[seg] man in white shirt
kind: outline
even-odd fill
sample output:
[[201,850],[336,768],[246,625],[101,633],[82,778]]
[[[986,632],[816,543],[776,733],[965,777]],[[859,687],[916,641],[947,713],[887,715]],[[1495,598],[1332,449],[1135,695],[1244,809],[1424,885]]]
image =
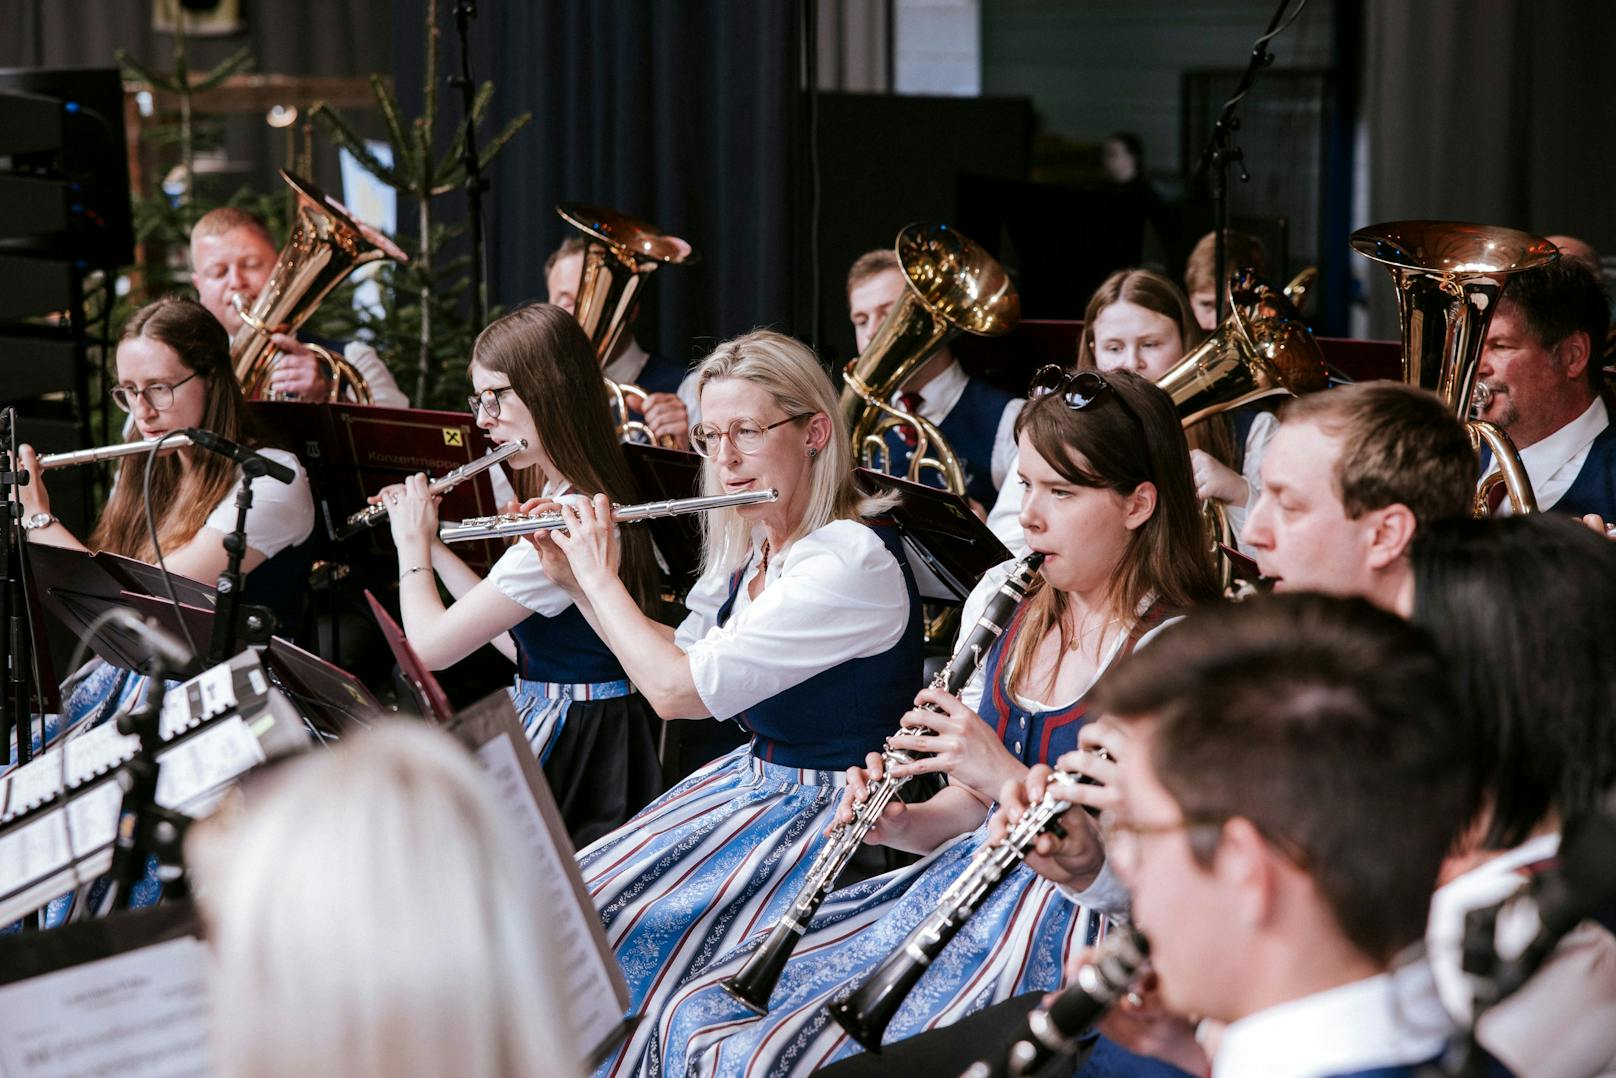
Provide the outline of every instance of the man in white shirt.
[[[1609,301],[1599,279],[1580,258],[1564,257],[1549,265],[1511,276],[1491,320],[1478,368],[1478,381],[1491,395],[1477,417],[1499,424],[1513,441],[1532,484],[1539,509],[1609,519],[1616,515],[1616,436],[1607,410],[1599,352],[1610,322]],[[1489,461],[1488,472],[1497,471],[1496,462]]]
[[[661,440],[671,440],[677,448],[689,450],[689,431],[699,420],[699,406],[695,386],[695,372],[669,357],[646,352],[635,339],[633,324],[638,307],[628,315],[629,323],[604,368],[604,376],[620,384],[633,383],[648,391],[643,414],[636,410],[633,417],[642,419]],[[581,279],[586,243],[581,237],[570,237],[547,258],[544,269],[549,303],[576,314],[576,294]]]
[[[1016,451],[1013,427],[1024,401],[968,375],[946,345],[938,349],[911,375],[889,403],[936,424],[966,470],[967,496],[981,517],[993,503],[997,491],[1009,478]],[[894,250],[885,248],[869,251],[855,261],[848,274],[847,293],[857,350],[861,355],[908,287]],[[899,431],[888,437],[891,473],[901,475],[907,471],[913,438]]]
[[[191,279],[202,305],[219,320],[233,338],[243,323],[233,298],[238,295],[249,308],[272,272],[279,254],[264,223],[252,213],[235,207],[222,207],[202,215],[190,235]],[[326,400],[329,389],[329,377],[324,364],[315,353],[291,334],[277,334],[272,339],[281,354],[267,384],[271,399]],[[406,408],[410,402],[373,347],[357,340],[340,348],[345,357],[366,380],[375,405]]]
[[1424,637],[1397,617],[1358,600],[1296,594],[1197,614],[1140,651],[1101,685],[1095,704],[1130,731],[1129,750],[1120,757],[1120,804],[1106,826],[1108,856],[1132,890],[1134,922],[1147,936],[1164,1006],[1228,1023],[1212,1061],[1217,1078],[1319,1078],[1354,1075],[1411,1075],[1440,1056],[1452,1031],[1423,961],[1406,952],[1423,937],[1429,901],[1445,853],[1475,809],[1465,727],[1457,721],[1443,666]]

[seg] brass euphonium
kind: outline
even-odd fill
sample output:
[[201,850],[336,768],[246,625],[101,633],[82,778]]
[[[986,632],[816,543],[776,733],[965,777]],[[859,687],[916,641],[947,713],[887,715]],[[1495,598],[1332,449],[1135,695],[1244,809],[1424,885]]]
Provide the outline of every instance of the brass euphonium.
[[899,233],[894,246],[907,287],[863,352],[846,366],[840,404],[849,429],[855,461],[885,474],[891,471],[885,436],[891,429],[908,426],[917,437],[905,479],[918,482],[927,471],[939,475],[947,489],[963,496],[967,486],[961,462],[935,425],[890,403],[893,396],[931,354],[960,332],[997,337],[1015,328],[1020,318],[1019,297],[1004,268],[976,243],[947,225],[910,224]]
[[[344,206],[307,181],[282,169],[279,174],[295,192],[297,205],[292,230],[263,288],[248,307],[244,296],[231,297],[244,323],[231,340],[232,364],[248,400],[262,397],[281,352],[269,340],[276,333],[294,333],[348,274],[361,265],[385,259],[408,262],[408,256],[379,232],[354,220]],[[330,368],[330,401],[340,400],[347,391],[360,403],[369,404],[372,399],[368,383],[350,363],[320,346],[310,346]]]
[[[1328,369],[1316,342],[1289,299],[1290,289],[1280,293],[1257,281],[1251,270],[1238,270],[1226,285],[1229,315],[1202,343],[1191,350],[1156,382],[1171,399],[1184,427],[1267,396],[1307,394],[1328,387]],[[1226,590],[1233,584],[1233,568],[1221,552],[1222,546],[1234,546],[1235,538],[1222,504],[1211,500],[1203,504],[1214,557]]]
[[1429,221],[1397,221],[1364,228],[1353,232],[1350,243],[1357,252],[1388,267],[1398,290],[1404,381],[1436,393],[1466,426],[1474,449],[1486,442],[1499,464],[1499,473],[1478,490],[1474,514],[1485,516],[1488,496],[1498,481],[1503,482],[1515,513],[1534,512],[1537,508],[1529,477],[1509,436],[1494,423],[1469,418],[1475,401],[1476,375],[1487,329],[1508,276],[1547,264],[1558,257],[1558,250],[1546,240],[1514,229],[1457,222]]
[[[577,203],[562,203],[556,207],[558,215],[585,235],[586,243],[575,301],[575,316],[591,340],[603,369],[626,331],[646,277],[663,265],[691,265],[700,258],[690,243],[646,223],[603,207]],[[617,383],[602,373],[621,439],[628,440],[636,434],[652,445],[659,441],[643,421],[632,419],[628,406],[632,400],[643,415],[647,391],[631,383]]]

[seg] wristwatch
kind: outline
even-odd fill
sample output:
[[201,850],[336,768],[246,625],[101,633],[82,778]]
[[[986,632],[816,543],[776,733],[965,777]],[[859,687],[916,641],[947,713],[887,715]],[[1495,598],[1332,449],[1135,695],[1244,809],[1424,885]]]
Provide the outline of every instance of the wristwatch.
[[29,532],[49,527],[58,522],[58,518],[54,515],[47,512],[39,512],[29,516],[22,521],[23,530]]

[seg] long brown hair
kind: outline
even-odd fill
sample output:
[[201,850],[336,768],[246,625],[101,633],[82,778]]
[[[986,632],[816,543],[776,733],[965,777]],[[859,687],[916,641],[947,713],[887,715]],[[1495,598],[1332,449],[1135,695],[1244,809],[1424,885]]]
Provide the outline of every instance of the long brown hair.
[[[182,366],[202,380],[207,390],[200,426],[233,441],[255,444],[241,390],[231,366],[228,334],[211,313],[191,299],[169,295],[138,310],[124,326],[119,344],[143,337],[166,346],[174,352]],[[188,454],[189,468],[183,471],[179,454],[168,454],[152,462],[150,495],[165,555],[190,541],[237,482],[237,467],[229,458],[199,450],[181,450]],[[89,541],[89,547],[147,561],[156,559],[144,512],[144,475],[148,457],[138,454],[123,459],[114,489]],[[132,428],[129,441],[141,440],[139,432]]]
[[[1086,307],[1076,366],[1081,369],[1098,367],[1093,326],[1096,319],[1104,309],[1118,302],[1128,302],[1168,318],[1178,325],[1185,354],[1201,343],[1205,336],[1194,315],[1193,308],[1181,289],[1170,279],[1153,271],[1142,269],[1124,269],[1112,273],[1094,292]],[[1237,458],[1233,429],[1226,416],[1213,416],[1196,423],[1187,433],[1189,447],[1203,450],[1224,464],[1234,468]]]
[[[472,362],[504,376],[531,414],[545,453],[560,475],[547,478],[568,480],[580,494],[607,494],[615,504],[632,504],[639,496],[617,437],[592,344],[573,316],[561,308],[545,303],[532,303],[507,314],[488,325],[476,338]],[[650,535],[645,529],[630,526],[621,529],[622,557],[619,576],[643,610],[652,613],[658,592],[656,567]]]
[[[1125,370],[1104,373],[1109,388],[1084,409],[1072,410],[1059,393],[1032,400],[1017,417],[1016,436],[1027,435],[1035,451],[1067,482],[1084,487],[1110,489],[1125,497],[1147,481],[1154,484],[1158,496],[1152,516],[1133,531],[1111,579],[1106,601],[1112,614],[1129,623],[1150,595],[1170,609],[1180,610],[1216,597],[1217,587],[1196,498],[1186,439],[1168,396],[1148,380]],[[1019,677],[1030,668],[1038,647],[1049,632],[1058,631],[1063,651],[1072,641],[1066,618],[1067,595],[1038,579],[1028,600],[1028,612],[1013,645],[1010,669]]]

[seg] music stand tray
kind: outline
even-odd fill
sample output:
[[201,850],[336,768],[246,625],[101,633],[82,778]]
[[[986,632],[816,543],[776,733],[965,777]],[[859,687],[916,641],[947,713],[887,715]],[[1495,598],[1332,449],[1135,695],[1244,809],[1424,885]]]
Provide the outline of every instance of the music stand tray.
[[887,512],[900,530],[922,598],[947,603],[962,603],[986,571],[1014,556],[972,511],[961,496],[861,467],[855,473],[860,486],[870,494],[896,492],[901,500]]

